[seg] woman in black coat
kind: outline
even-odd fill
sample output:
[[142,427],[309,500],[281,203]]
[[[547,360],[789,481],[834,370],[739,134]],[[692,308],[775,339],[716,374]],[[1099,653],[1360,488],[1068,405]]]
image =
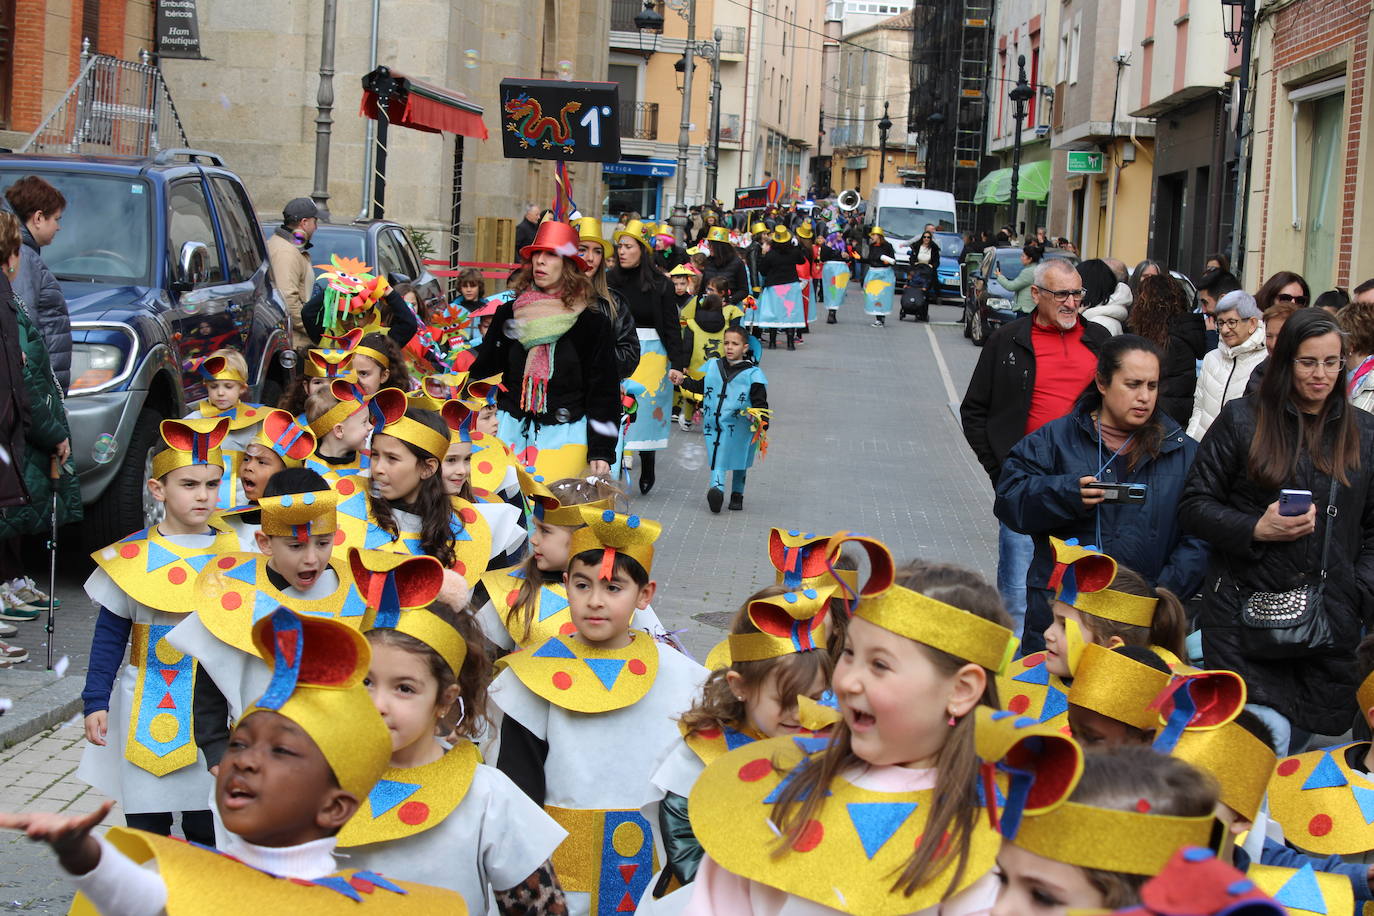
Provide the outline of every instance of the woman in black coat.
[[735,247],[730,241],[728,231],[722,228],[712,228],[715,238],[707,237],[706,242],[710,249],[710,253],[702,270],[700,288],[704,290],[708,281],[717,276],[725,278],[727,291],[726,301],[731,304],[738,304],[746,298],[750,291],[746,267]]
[[[792,234],[784,227],[778,226],[764,247],[764,252],[759,262],[763,288],[754,317],[754,334],[758,337],[763,327],[769,331],[769,349],[776,349],[778,327],[784,328],[788,350],[795,350],[797,335],[805,328],[806,310],[802,297],[798,269],[808,261],[804,251],[793,242]],[[785,308],[785,301],[794,301],[794,310],[789,313]]]
[[1141,277],[1138,295],[1132,303],[1128,319],[1129,330],[1155,343],[1165,354],[1159,388],[1159,406],[1185,429],[1191,417],[1197,374],[1197,363],[1207,352],[1206,331],[1203,315],[1193,312],[1187,293],[1179,282],[1167,274],[1154,274]]
[[[1342,336],[1336,320],[1321,310],[1303,308],[1283,325],[1258,394],[1229,401],[1203,439],[1185,487],[1179,515],[1183,529],[1210,542],[1211,556],[1199,621],[1206,666],[1238,671],[1247,681],[1249,700],[1275,732],[1280,753],[1301,751],[1307,733],[1338,735],[1350,727],[1357,710],[1355,649],[1374,609],[1374,416],[1347,404]],[[1331,532],[1321,610],[1331,635],[1324,646],[1275,654],[1256,645],[1265,634],[1242,623],[1242,604],[1255,592],[1279,593],[1321,581],[1321,552],[1329,525]],[[1279,515],[1280,489],[1310,490],[1313,506],[1300,516]]]

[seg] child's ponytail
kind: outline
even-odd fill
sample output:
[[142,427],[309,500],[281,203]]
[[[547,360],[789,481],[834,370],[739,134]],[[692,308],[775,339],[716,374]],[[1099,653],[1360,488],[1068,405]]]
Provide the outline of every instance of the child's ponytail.
[[1107,588],[1123,594],[1139,597],[1155,598],[1159,601],[1149,627],[1128,624],[1080,611],[1083,625],[1099,644],[1107,644],[1115,637],[1120,638],[1124,645],[1143,647],[1156,646],[1164,649],[1181,659],[1186,658],[1186,640],[1189,625],[1185,609],[1179,598],[1168,589],[1152,587],[1140,573],[1119,564],[1115,578]]

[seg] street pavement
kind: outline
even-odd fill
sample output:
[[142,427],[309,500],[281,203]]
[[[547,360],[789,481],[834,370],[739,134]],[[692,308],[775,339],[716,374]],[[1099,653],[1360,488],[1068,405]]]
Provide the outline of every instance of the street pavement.
[[[772,525],[825,534],[844,528],[882,538],[900,562],[918,558],[963,564],[994,580],[997,532],[987,478],[964,443],[954,410],[979,353],[962,335],[957,308],[934,306],[930,326],[891,318],[886,329],[870,328],[857,287],[852,287],[838,325],[818,324],[797,351],[765,350],[763,362],[774,412],[768,454],[750,473],[744,511],[710,514],[705,499],[709,473],[700,429],[672,431],[669,449],[659,454],[656,488],[645,497],[633,486],[632,511],[663,523],[653,574],[660,586],[654,609],[698,659],[724,637],[731,616],[749,594],[775,580],[765,546]],[[76,547],[61,547],[58,594],[65,603],[56,622],[55,654],[70,659],[64,677],[44,671],[41,623],[24,624],[14,641],[30,649],[34,660],[0,674],[0,698],[15,699],[15,709],[0,718],[0,749],[0,775],[0,811],[92,811],[103,799],[73,775],[84,743],[78,707],[95,611],[80,589],[88,568]],[[0,833],[0,911],[65,913],[72,893],[48,850],[12,833]],[[122,824],[117,808],[105,823]],[[21,716],[27,727],[13,729]]]

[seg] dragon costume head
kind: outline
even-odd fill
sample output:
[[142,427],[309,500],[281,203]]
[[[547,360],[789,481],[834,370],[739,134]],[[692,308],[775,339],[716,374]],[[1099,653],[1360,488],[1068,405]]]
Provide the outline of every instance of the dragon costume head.
[[391,287],[386,278],[373,273],[373,268],[356,259],[334,254],[329,265],[314,265],[323,272],[322,277],[326,285],[322,323],[326,331],[338,330],[348,326],[368,325],[367,316],[390,291]]

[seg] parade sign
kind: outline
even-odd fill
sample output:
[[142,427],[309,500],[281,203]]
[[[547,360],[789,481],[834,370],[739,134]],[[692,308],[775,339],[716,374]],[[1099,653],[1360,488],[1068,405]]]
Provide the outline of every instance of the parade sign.
[[761,209],[767,206],[770,202],[768,195],[768,190],[766,186],[739,188],[735,191],[735,200],[734,209],[738,210],[755,209]]
[[614,163],[621,159],[618,84],[611,82],[592,82],[504,79],[500,85],[503,149],[505,158],[527,158]]
[[1067,156],[1067,173],[1072,174],[1100,174],[1104,172],[1104,154],[1099,151],[1078,151],[1070,150]]
[[156,0],[156,46],[159,57],[175,58],[204,59],[201,52],[196,5],[196,0]]

